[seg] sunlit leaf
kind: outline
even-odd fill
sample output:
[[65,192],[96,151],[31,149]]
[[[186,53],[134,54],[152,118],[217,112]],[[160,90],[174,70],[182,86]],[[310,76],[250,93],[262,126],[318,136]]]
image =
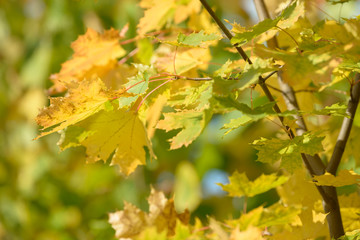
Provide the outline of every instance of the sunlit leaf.
[[245,173],[238,173],[236,170],[229,178],[230,183],[226,185],[220,184],[224,191],[228,192],[229,196],[235,196],[239,197],[243,196],[252,197],[258,194],[263,193],[284,183],[289,179],[285,176],[276,176],[276,174],[265,175],[263,174],[259,177],[253,181],[250,181],[247,177]]
[[327,172],[323,175],[318,176],[314,176],[314,178],[316,185],[321,185],[338,187],[343,186],[354,184],[360,184],[360,175],[356,173],[353,171],[346,170],[342,170],[335,176]]
[[74,51],[73,58],[62,64],[62,67],[59,73],[52,75],[51,79],[55,82],[53,88],[69,87],[66,85],[72,82],[71,81],[75,79],[81,81],[85,74],[94,66],[105,66],[110,62],[126,54],[125,51],[120,45],[119,40],[121,39],[119,31],[112,29],[105,31],[102,35],[89,27],[87,31],[84,35],[79,36],[77,40],[73,42],[71,46]]
[[[43,127],[43,130],[49,130],[47,131],[40,134],[37,138],[56,132],[85,119],[98,112],[106,107],[105,103],[112,98],[119,96],[132,96],[122,91],[111,91],[106,88],[104,83],[99,79],[95,79],[89,81],[85,80],[80,82],[73,82],[70,89],[67,97],[60,97],[50,98],[50,106],[42,110],[37,117],[37,123]],[[52,130],[48,128],[53,127]]]
[[255,140],[252,144],[253,147],[258,150],[258,161],[272,164],[279,160],[281,160],[280,166],[292,172],[297,168],[301,167],[301,153],[312,155],[316,154],[324,150],[321,143],[324,138],[319,136],[313,135],[306,133],[301,136],[297,136],[292,139],[283,140],[274,138],[270,139],[262,138],[258,140]]
[[[135,170],[137,166],[145,164],[146,158],[145,146],[149,151],[152,158],[153,156],[151,144],[147,137],[145,128],[135,113],[121,109],[116,109],[112,111],[101,111],[94,115],[75,125],[75,127],[70,127],[64,132],[67,145],[65,146],[80,145],[84,146],[86,148],[87,160],[89,162],[93,162],[101,160],[106,161],[111,156],[111,165],[118,165],[120,172],[126,175],[130,174]],[[82,128],[82,132],[78,130]]]

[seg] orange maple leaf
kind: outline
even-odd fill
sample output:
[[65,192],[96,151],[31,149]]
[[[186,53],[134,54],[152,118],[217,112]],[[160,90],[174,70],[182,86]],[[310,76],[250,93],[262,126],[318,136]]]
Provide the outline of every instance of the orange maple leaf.
[[121,46],[119,42],[121,38],[119,31],[114,29],[107,30],[102,35],[89,27],[87,31],[84,35],[79,36],[79,38],[70,45],[74,51],[73,58],[62,64],[62,67],[59,73],[51,75],[51,79],[53,80],[54,84],[49,91],[55,93],[64,91],[69,83],[74,80],[81,81],[87,73],[94,67],[105,66],[112,61],[124,55],[126,52]]

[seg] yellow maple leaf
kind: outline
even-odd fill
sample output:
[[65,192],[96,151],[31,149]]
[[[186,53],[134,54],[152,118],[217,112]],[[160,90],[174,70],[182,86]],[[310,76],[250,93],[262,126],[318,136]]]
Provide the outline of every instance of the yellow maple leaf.
[[178,4],[175,10],[174,19],[174,20],[176,24],[180,23],[188,18],[190,15],[199,13],[201,9],[201,5],[200,1],[196,0],[192,0],[185,4]]
[[[86,147],[87,162],[93,162],[101,160],[106,161],[110,156],[113,153],[110,165],[118,165],[120,172],[127,176],[133,172],[137,167],[139,165],[144,165],[146,161],[146,154],[144,147],[148,147],[151,157],[155,157],[152,151],[151,143],[148,139],[145,128],[143,124],[135,113],[131,111],[127,111],[123,109],[114,109],[110,111],[104,110],[90,117],[75,126],[84,130],[77,135],[73,133],[71,128],[66,130],[65,135],[67,134],[80,144]],[[87,137],[80,138],[80,134]]]
[[148,32],[153,30],[157,30],[161,29],[168,19],[168,17],[172,15],[174,11],[175,4],[175,0],[158,0],[154,1],[141,1],[145,3],[139,5],[147,8],[144,13],[144,17],[141,18],[138,25],[137,26],[139,35],[143,35]]
[[124,202],[124,210],[115,212],[109,214],[109,222],[115,230],[115,236],[118,238],[126,238],[134,236],[140,233],[146,224],[145,213],[139,209],[135,206],[127,202]]
[[50,89],[54,91],[60,91],[70,82],[75,79],[80,81],[91,68],[95,66],[106,66],[110,62],[122,56],[127,52],[120,46],[119,39],[121,39],[119,31],[114,29],[107,30],[102,35],[89,27],[87,31],[84,35],[79,36],[77,40],[72,43],[71,46],[74,51],[73,58],[63,63],[60,72],[51,76],[51,78],[54,82],[54,86]]
[[41,133],[36,139],[49,134],[63,129],[69,126],[81,121],[105,108],[105,103],[114,96],[123,94],[123,91],[110,91],[106,88],[104,83],[99,79],[93,79],[91,80],[86,80],[79,82],[72,82],[70,85],[69,92],[67,97],[60,97],[50,98],[50,106],[41,110],[36,119],[37,123],[43,127],[42,131],[54,126],[51,130]]
[[335,176],[327,172],[325,174],[318,176],[314,176],[314,178],[316,185],[321,185],[338,187],[343,186],[355,184],[360,184],[360,175],[350,170],[342,170],[336,175],[338,176]]
[[152,188],[151,193],[148,199],[149,207],[149,213],[144,212],[130,204],[125,203],[124,210],[115,212],[109,214],[109,222],[115,230],[117,239],[135,237],[148,227],[156,227],[157,232],[167,231],[168,236],[171,236],[175,234],[175,228],[179,219],[182,224],[187,224],[189,220],[189,212],[187,211],[181,214],[176,213],[173,199],[167,199],[163,193]]
[[[162,70],[167,72],[174,73],[174,65],[177,74],[183,74],[195,68],[196,67],[203,70],[207,68],[207,64],[205,64],[211,60],[210,50],[202,48],[178,48],[176,54],[175,51],[172,51],[173,47],[168,45],[163,44],[157,51],[157,57],[155,63],[156,67]],[[174,56],[176,57],[174,61]]]

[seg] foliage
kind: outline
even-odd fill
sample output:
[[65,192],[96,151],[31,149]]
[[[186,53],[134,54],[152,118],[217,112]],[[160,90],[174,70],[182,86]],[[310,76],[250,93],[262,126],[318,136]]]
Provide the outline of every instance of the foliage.
[[[356,142],[359,129],[359,112],[355,113],[359,96],[359,83],[360,18],[324,19],[319,15],[319,6],[310,1],[296,0],[286,4],[275,1],[277,15],[272,19],[266,19],[256,24],[248,22],[246,28],[234,21],[231,25],[233,37],[227,42],[205,7],[204,1],[190,0],[142,0],[134,11],[132,7],[135,1],[114,1],[110,3],[78,2],[73,9],[70,1],[53,1],[50,17],[42,23],[52,30],[52,34],[42,34],[43,44],[35,48],[40,53],[29,53],[34,59],[27,59],[21,71],[21,82],[29,84],[22,91],[30,94],[28,98],[22,98],[20,93],[12,97],[13,105],[20,101],[25,109],[34,87],[43,88],[43,83],[31,83],[32,73],[29,69],[44,69],[39,81],[43,81],[50,72],[58,72],[50,76],[49,104],[38,112],[36,121],[42,128],[36,138],[33,124],[27,135],[33,136],[36,140],[24,153],[31,157],[20,157],[19,146],[13,145],[14,136],[3,148],[5,163],[0,165],[1,172],[16,168],[13,178],[8,173],[6,183],[11,187],[17,181],[22,182],[21,198],[17,201],[18,186],[2,190],[7,194],[0,198],[0,215],[9,216],[0,218],[0,237],[10,237],[27,224],[32,223],[19,238],[47,239],[62,233],[54,239],[111,239],[315,239],[341,236],[327,228],[327,219],[331,218],[333,209],[322,208],[321,201],[327,202],[328,190],[337,187],[343,222],[336,222],[345,228],[343,239],[356,239],[359,235],[359,154]],[[75,16],[88,4],[100,7],[94,16],[94,12],[83,16],[91,18],[84,32],[73,32],[68,36],[56,14],[60,6],[68,9],[68,15]],[[49,54],[50,50],[62,53],[62,47],[70,45],[69,41],[57,42],[60,36],[71,40],[72,56],[67,60],[65,55],[50,64],[49,60],[58,54]],[[232,173],[227,180],[212,180],[211,189],[216,193],[206,192],[205,187],[211,173],[220,173]],[[51,134],[57,132],[61,134],[58,144],[64,164],[57,170],[54,138]],[[352,127],[350,138],[342,141],[346,146],[344,156],[338,154],[338,136],[348,135]],[[45,212],[50,212],[50,224],[43,233],[34,222],[46,222]],[[127,17],[120,20],[119,13],[108,9],[128,9]],[[241,59],[233,45],[244,50],[250,58]],[[34,95],[40,99],[37,107],[47,105],[40,90]],[[0,73],[8,76],[13,73],[1,64]],[[12,12],[16,12],[10,3],[1,3]],[[312,166],[317,162],[322,168],[320,173]],[[10,68],[16,69],[21,63],[9,63]],[[298,102],[299,107],[288,107],[291,101]],[[78,159],[93,163],[84,167]],[[0,34],[10,45],[12,38]],[[218,185],[229,194],[223,197]],[[272,47],[271,42],[276,37],[278,46]],[[218,1],[220,10],[228,4]],[[106,30],[95,29],[101,22]],[[3,86],[12,89],[12,80]],[[348,1],[328,1],[332,4],[343,3]],[[4,121],[5,133],[11,128]],[[11,161],[17,158],[22,159],[16,164]],[[284,85],[292,90],[285,93]],[[338,166],[333,159],[342,160]],[[12,211],[5,210],[10,203]],[[75,18],[72,25],[80,24]],[[167,198],[164,193],[175,196]],[[34,119],[34,113],[27,118]],[[5,120],[12,120],[11,114]],[[281,80],[277,83],[276,74]],[[39,189],[35,196],[34,189]]]

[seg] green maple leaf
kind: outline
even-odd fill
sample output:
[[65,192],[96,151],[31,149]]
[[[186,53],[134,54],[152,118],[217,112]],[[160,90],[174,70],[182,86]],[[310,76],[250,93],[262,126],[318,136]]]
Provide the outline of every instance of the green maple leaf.
[[179,90],[173,94],[171,98],[167,103],[170,106],[175,107],[175,109],[192,109],[198,111],[210,108],[210,100],[212,97],[212,88],[213,90],[212,84],[214,84],[210,81],[191,87],[187,86]]
[[236,33],[234,37],[231,39],[231,43],[241,45],[245,44],[253,39],[258,36],[275,27],[286,28],[290,27],[304,12],[304,3],[297,1],[295,1],[287,7],[279,16],[274,19],[266,19],[254,26],[248,31],[241,32]]
[[263,193],[284,183],[289,179],[285,176],[278,176],[275,174],[265,175],[263,174],[254,181],[250,181],[247,177],[245,173],[238,173],[236,170],[229,178],[230,183],[226,185],[220,184],[218,185],[222,186],[223,190],[229,193],[229,196],[235,196],[239,197],[243,196],[252,197],[258,194]]
[[321,143],[324,137],[320,137],[309,133],[306,133],[301,136],[297,136],[292,139],[283,140],[274,138],[270,139],[263,138],[256,140],[251,144],[254,148],[258,150],[258,161],[265,163],[273,164],[279,160],[281,160],[280,166],[292,172],[297,168],[301,167],[301,153],[313,155],[324,150]]
[[226,134],[235,129],[245,125],[259,120],[269,116],[275,116],[292,117],[297,111],[285,111],[280,114],[276,113],[273,109],[275,102],[270,102],[259,106],[252,109],[247,105],[239,102],[229,97],[228,98],[224,98],[219,101],[230,107],[234,107],[244,115],[240,117],[233,119],[228,123],[223,126],[222,129],[230,129],[224,134]]
[[187,147],[191,143],[199,136],[209,120],[209,116],[207,116],[207,112],[187,111],[183,111],[179,112],[164,113],[164,119],[158,122],[157,128],[169,131],[177,129],[181,129],[181,131],[174,137],[169,140],[171,143],[170,149],[175,149],[179,148],[183,146]]
[[222,37],[218,35],[213,33],[209,34],[205,34],[203,30],[201,30],[201,31],[197,33],[193,33],[189,35],[184,35],[186,34],[179,33],[177,40],[177,43],[181,46],[197,47],[201,45],[203,42],[217,40],[221,39]]
[[237,77],[237,79],[230,80],[224,79],[219,76],[224,76],[227,70],[227,66],[232,63],[228,61],[224,64],[224,68],[222,68],[217,72],[215,72],[214,80],[214,91],[219,95],[224,95],[224,93],[228,93],[236,89],[241,91],[248,88],[252,85],[257,83],[259,78],[262,74],[270,72],[277,69],[273,66],[273,61],[270,59],[266,59],[256,58],[253,60],[253,64],[246,63],[246,64],[243,70]]
[[169,44],[174,46],[187,47],[201,47],[204,43],[210,41],[219,40],[223,37],[215,33],[207,34],[202,30],[200,32],[196,33],[195,32],[188,35],[182,34],[184,33],[179,33],[176,41],[171,41],[158,39],[160,42]]
[[73,126],[68,127],[64,132],[61,140],[59,144],[62,149],[74,146],[82,145],[86,148],[87,162],[93,162],[101,160],[106,161],[113,154],[111,158],[111,165],[118,165],[121,173],[128,175],[134,171],[138,165],[144,165],[146,161],[146,153],[144,147],[148,148],[152,157],[154,156],[150,142],[147,137],[145,129],[142,123],[135,113],[121,109],[117,109],[110,111],[101,111]]
[[320,110],[316,110],[309,113],[311,114],[324,115],[338,116],[341,117],[345,117],[349,118],[349,116],[346,111],[347,111],[347,106],[345,105],[341,105],[338,103],[336,103],[330,106],[327,106],[324,108]]

